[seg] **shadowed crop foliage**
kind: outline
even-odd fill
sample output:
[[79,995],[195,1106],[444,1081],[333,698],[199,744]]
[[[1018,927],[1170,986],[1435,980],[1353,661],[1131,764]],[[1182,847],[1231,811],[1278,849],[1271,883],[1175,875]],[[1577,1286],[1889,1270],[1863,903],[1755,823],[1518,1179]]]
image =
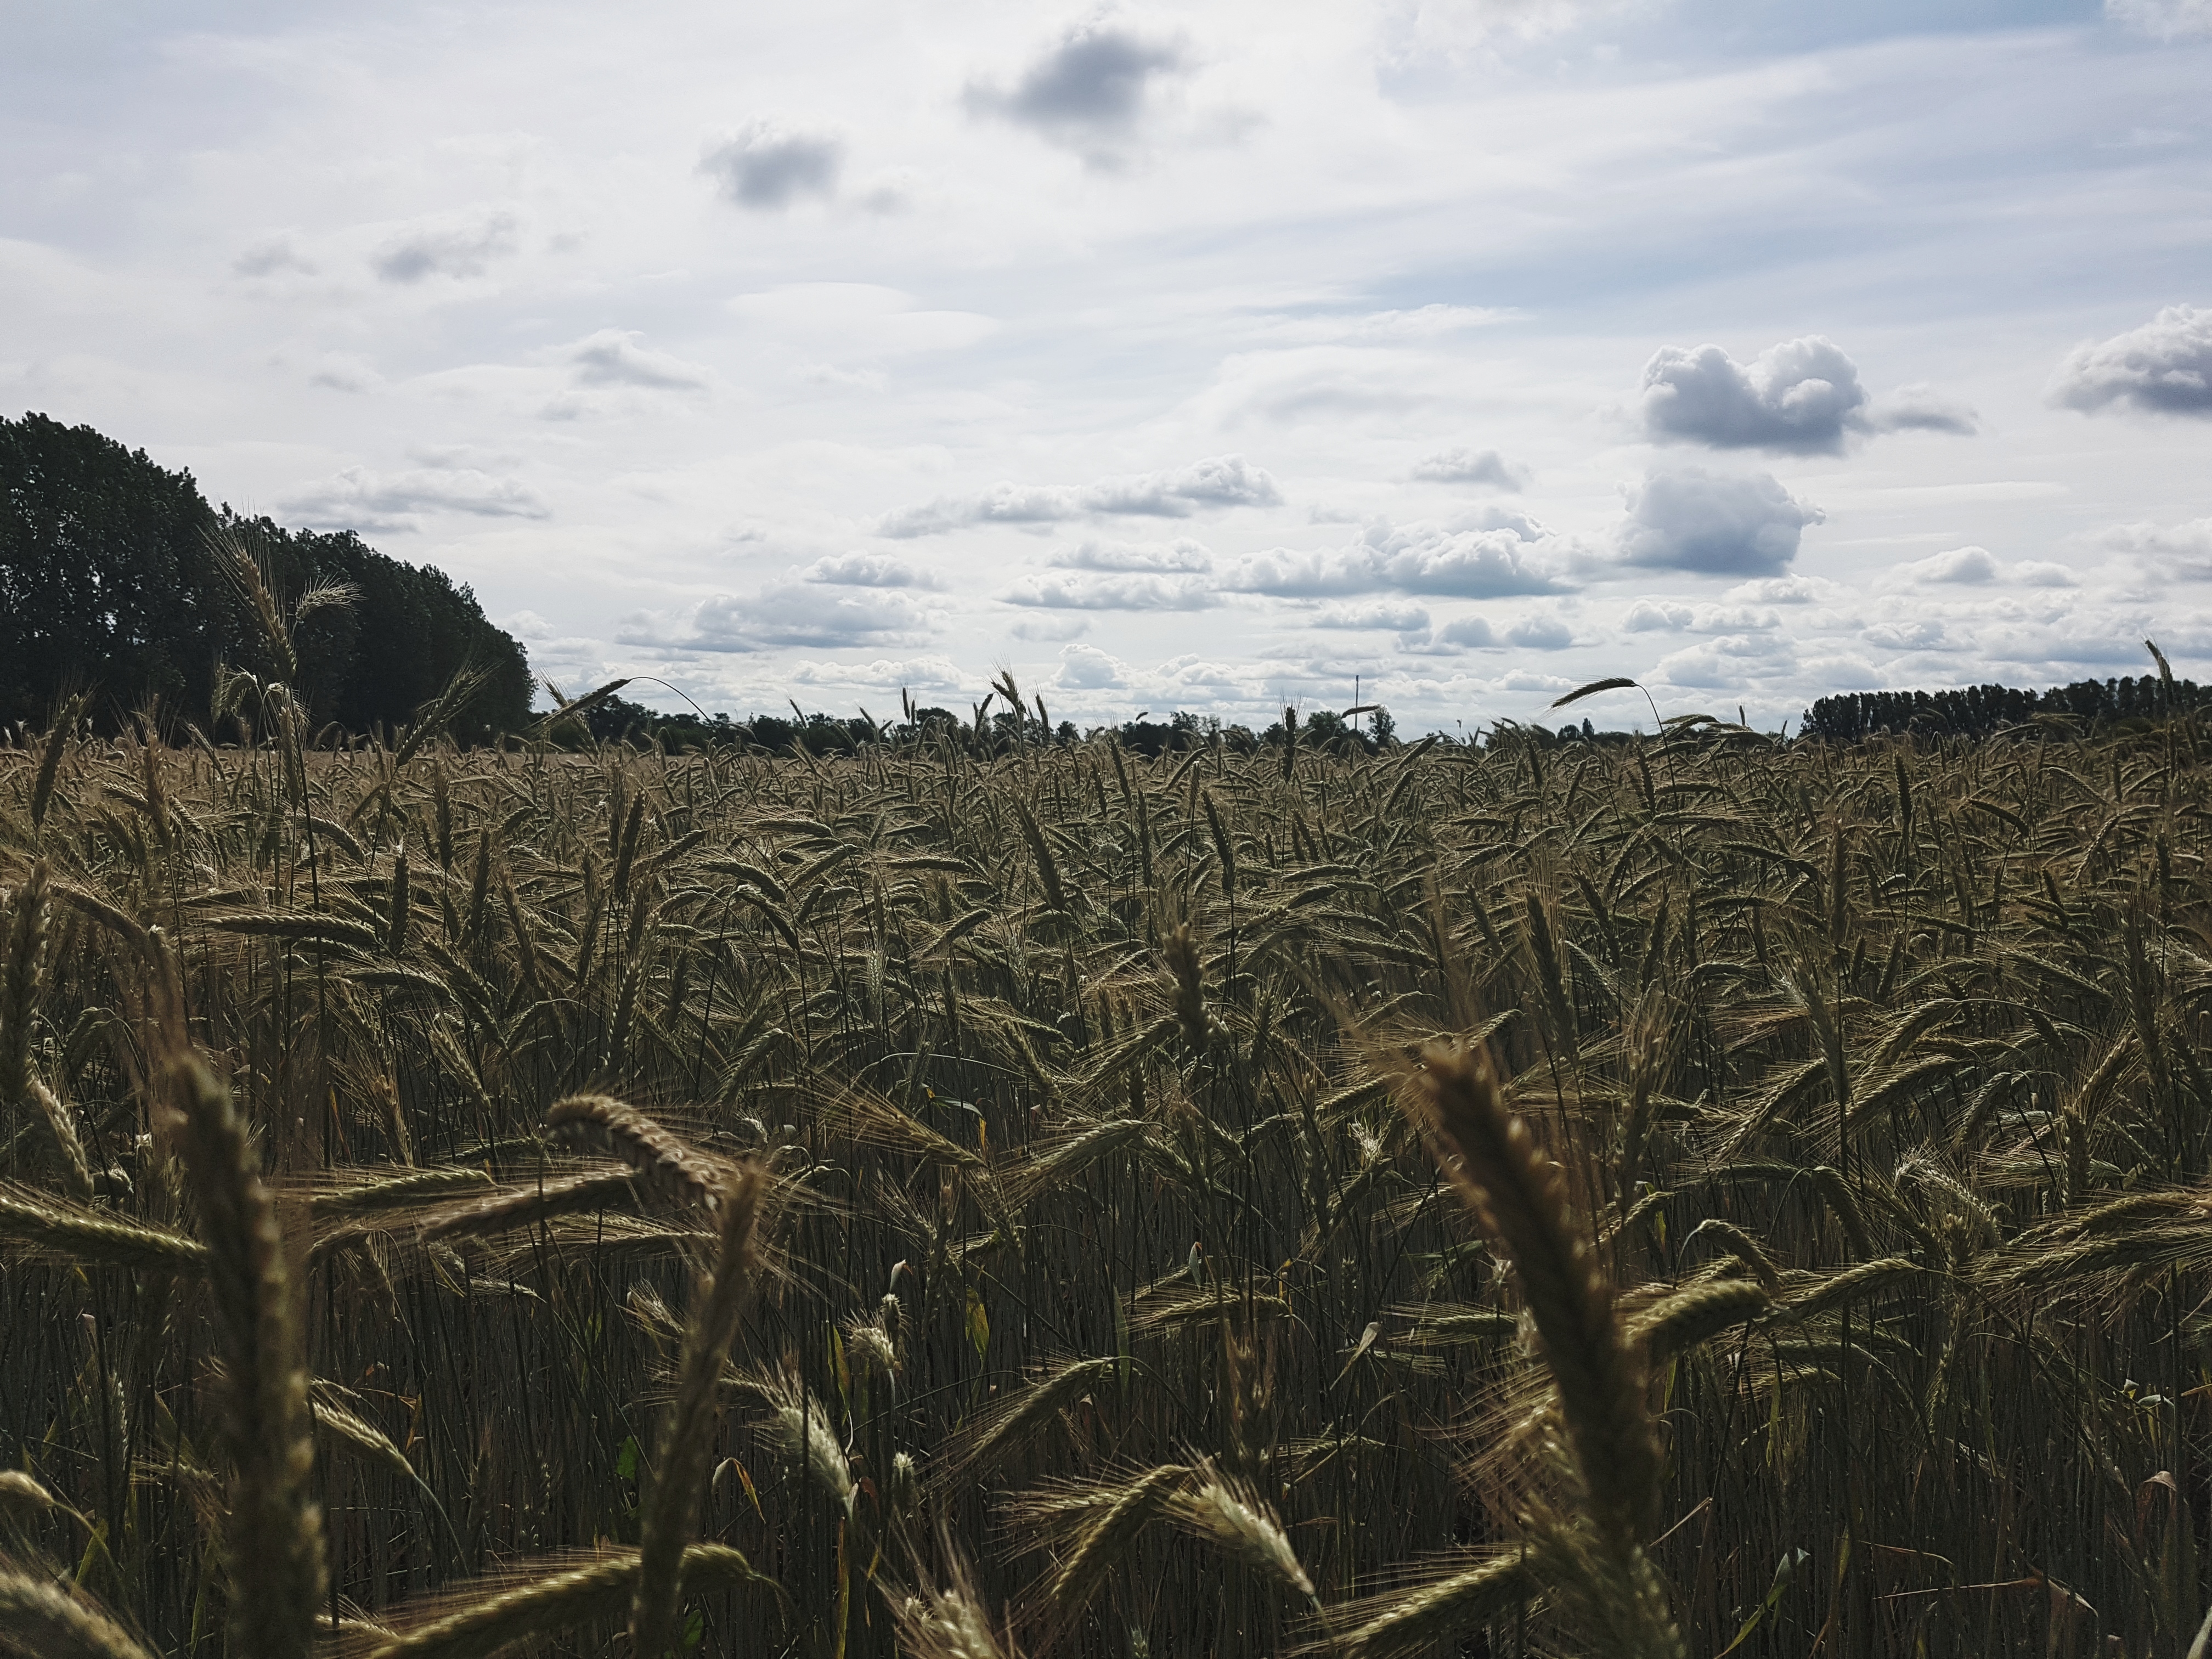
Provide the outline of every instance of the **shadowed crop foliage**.
[[2212,894],[2201,733],[2182,716],[2104,736],[1791,744],[1692,720],[1649,740],[1163,752],[909,733],[832,756],[551,748],[460,753],[438,738],[319,751],[286,689],[261,686],[261,747],[169,749],[58,730],[0,754],[0,1644],[31,1654],[473,1656],[500,1652],[869,1655],[2173,1656],[2204,1619],[2212,1280]]

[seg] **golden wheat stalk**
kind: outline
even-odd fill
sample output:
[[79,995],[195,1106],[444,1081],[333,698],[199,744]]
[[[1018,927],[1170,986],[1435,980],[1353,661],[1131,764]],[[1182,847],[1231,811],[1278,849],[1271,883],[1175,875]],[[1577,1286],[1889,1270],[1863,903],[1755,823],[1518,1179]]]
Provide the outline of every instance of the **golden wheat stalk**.
[[1123,1361],[1111,1357],[1068,1359],[1029,1388],[1004,1396],[981,1413],[939,1452],[933,1463],[938,1480],[971,1480],[1048,1425],[1093,1386],[1115,1374]]
[[1249,1481],[1221,1475],[1210,1462],[1200,1462],[1192,1481],[1168,1498],[1164,1512],[1173,1521],[1254,1572],[1317,1606],[1314,1588],[1276,1514]]
[[[441,1600],[465,1599],[458,1608],[418,1625],[372,1650],[368,1659],[483,1659],[532,1637],[556,1634],[622,1615],[630,1606],[641,1563],[638,1553],[623,1548],[564,1571],[531,1570],[528,1563],[514,1563],[499,1577],[504,1588],[474,1597],[465,1589]],[[695,1544],[684,1550],[681,1566],[684,1581],[696,1592],[750,1583],[776,1589],[772,1582],[756,1572],[741,1552],[720,1545]]]
[[1563,1174],[1505,1102],[1485,1054],[1431,1042],[1410,1080],[1409,1105],[1444,1170],[1492,1239],[1512,1258],[1557,1394],[1580,1488],[1581,1517],[1535,1527],[1528,1535],[1547,1565],[1539,1577],[1569,1605],[1574,1623],[1624,1659],[1678,1659],[1683,1650],[1664,1589],[1643,1548],[1643,1532],[1656,1509],[1661,1466],[1648,1410],[1642,1358],[1615,1313],[1612,1289],[1572,1212]]
[[215,1313],[215,1348],[222,1367],[221,1437],[232,1467],[227,1560],[232,1640],[245,1659],[306,1659],[325,1581],[321,1515],[308,1490],[313,1455],[292,1285],[273,1201],[258,1171],[259,1161],[230,1096],[196,1054],[173,1054],[166,1068],[167,1127],[181,1156],[209,1252],[207,1269]]
[[1540,1590],[1524,1552],[1516,1552],[1466,1562],[1455,1561],[1437,1574],[1406,1587],[1326,1607],[1312,1638],[1288,1651],[1297,1659],[1425,1659],[1428,1655],[1449,1651],[1487,1625],[1534,1601]]
[[694,1525],[719,1413],[717,1386],[752,1277],[754,1231],[767,1176],[758,1166],[743,1168],[721,1195],[718,1206],[718,1242],[712,1277],[699,1285],[679,1363],[677,1391],[665,1420],[641,1526],[641,1557],[631,1612],[632,1652],[641,1656],[658,1655],[665,1644],[678,1611],[683,1553]]
[[151,1659],[149,1650],[100,1608],[55,1583],[15,1567],[0,1557],[0,1649],[17,1652],[30,1659]]
[[1013,1659],[1012,1647],[1000,1644],[967,1563],[947,1539],[939,1546],[947,1565],[943,1583],[922,1585],[902,1597],[887,1592],[904,1649],[915,1659]]
[[5,906],[8,933],[0,948],[0,1115],[11,1123],[30,1086],[33,1029],[40,1004],[48,920],[46,860],[43,857],[33,864],[27,879]]
[[671,1206],[700,1204],[712,1206],[723,1180],[725,1167],[627,1104],[603,1094],[566,1097],[548,1109],[544,1121],[548,1137],[562,1144],[599,1152],[627,1165],[647,1190]]
[[33,1075],[28,1081],[27,1093],[40,1109],[62,1161],[64,1182],[70,1198],[81,1204],[89,1205],[94,1195],[93,1173],[72,1111],[43,1080]]
[[0,1237],[22,1240],[49,1255],[75,1262],[196,1277],[207,1271],[211,1255],[207,1244],[181,1234],[145,1224],[122,1220],[112,1212],[70,1202],[25,1186],[0,1182]]
[[1549,1367],[1557,1384],[1580,1476],[1591,1509],[1626,1538],[1639,1534],[1656,1503],[1659,1464],[1645,1404],[1644,1376],[1615,1317],[1611,1288],[1573,1216],[1563,1173],[1506,1104],[1486,1056],[1435,1043],[1426,1046],[1408,1091],[1418,1126],[1430,1137],[1445,1175],[1456,1185],[1486,1234],[1512,1258]]
[[1071,1541],[1054,1569],[1036,1590],[1037,1616],[1049,1639],[1073,1625],[1139,1537],[1166,1510],[1170,1500],[1193,1474],[1189,1466],[1167,1463],[1144,1471],[1124,1481],[1030,1493],[1009,1506],[1008,1519],[1017,1527],[1035,1528],[1049,1535],[1073,1529]]

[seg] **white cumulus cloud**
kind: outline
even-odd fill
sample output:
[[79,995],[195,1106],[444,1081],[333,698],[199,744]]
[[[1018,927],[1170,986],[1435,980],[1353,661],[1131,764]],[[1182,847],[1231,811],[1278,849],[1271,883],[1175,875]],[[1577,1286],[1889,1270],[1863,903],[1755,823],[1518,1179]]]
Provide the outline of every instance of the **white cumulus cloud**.
[[934,571],[890,555],[854,552],[820,557],[799,572],[800,580],[813,583],[882,588],[942,588],[945,583]]
[[1279,549],[1245,560],[1229,574],[1224,585],[1245,591],[1285,598],[1319,598],[1393,591],[1416,595],[1484,599],[1557,592],[1564,586],[1554,571],[1565,560],[1565,545],[1528,520],[1497,527],[1454,531],[1425,523],[1395,528],[1382,521],[1370,526],[1346,548],[1306,552]]
[[1529,481],[1527,469],[1494,448],[1459,447],[1443,451],[1424,459],[1412,469],[1412,477],[1423,481],[1480,485],[1510,491],[1523,489]]
[[1687,441],[1719,448],[1759,448],[1799,453],[1840,453],[1849,434],[1865,428],[1867,397],[1852,360],[1825,337],[1808,336],[1778,343],[1747,364],[1739,363],[1717,344],[1690,349],[1669,346],[1660,349],[1645,367],[1639,406],[1646,434],[1656,441]]
[[1212,568],[1212,554],[1205,546],[1191,538],[1179,538],[1164,544],[1129,544],[1090,540],[1054,556],[1050,562],[1060,568],[1108,572],[1206,573]]
[[2063,360],[2049,390],[2052,401],[2087,413],[2116,404],[2145,412],[2212,416],[2212,310],[2179,305],[2162,308],[2149,323],[2104,341],[2081,343]]
[[1778,575],[1796,556],[1803,527],[1823,521],[1821,509],[1796,499],[1771,474],[1721,475],[1699,469],[1649,473],[1641,485],[1630,492],[1626,518],[1616,532],[1616,547],[1623,563],[1705,574]]
[[1363,602],[1325,605],[1310,617],[1310,626],[1346,629],[1379,629],[1401,633],[1427,630],[1430,617],[1425,607],[1407,601],[1382,599]]
[[624,618],[617,635],[623,643],[712,653],[748,653],[791,646],[828,647],[919,643],[930,619],[907,594],[894,590],[840,588],[805,583],[778,583],[748,595],[720,595],[703,600],[672,617],[640,612]]
[[1118,688],[1124,684],[1125,666],[1118,659],[1096,647],[1073,643],[1062,648],[1061,666],[1054,682],[1060,689],[1073,690],[1092,690]]
[[1200,578],[1139,573],[1093,575],[1041,574],[1023,579],[1003,595],[1006,602],[1018,605],[1048,609],[1101,611],[1189,611],[1210,608],[1222,602],[1211,586]]
[[1983,584],[1996,581],[1999,575],[1999,562],[1985,548],[1971,544],[1895,567],[1893,575],[1915,584]]

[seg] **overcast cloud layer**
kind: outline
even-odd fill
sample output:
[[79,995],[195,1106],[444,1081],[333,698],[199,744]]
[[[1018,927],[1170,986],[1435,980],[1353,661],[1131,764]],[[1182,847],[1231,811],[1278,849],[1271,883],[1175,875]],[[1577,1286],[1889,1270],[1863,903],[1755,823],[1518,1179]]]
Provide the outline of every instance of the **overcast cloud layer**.
[[[1319,708],[1380,696],[1411,731],[1533,717],[1562,689],[1606,674],[1643,678],[1667,713],[1747,711],[1771,726],[1828,691],[2140,672],[2154,635],[2182,672],[2212,679],[2212,21],[2205,0],[1951,0],[1790,9],[1739,0],[1346,0],[1116,9],[658,6],[116,3],[0,12],[0,409],[87,422],[196,476],[210,499],[368,539],[465,580],[562,684],[648,674],[732,712],[972,701],[1002,666],[1081,723],[1183,708],[1263,724],[1285,699]],[[1586,712],[1632,724],[1638,698]]]

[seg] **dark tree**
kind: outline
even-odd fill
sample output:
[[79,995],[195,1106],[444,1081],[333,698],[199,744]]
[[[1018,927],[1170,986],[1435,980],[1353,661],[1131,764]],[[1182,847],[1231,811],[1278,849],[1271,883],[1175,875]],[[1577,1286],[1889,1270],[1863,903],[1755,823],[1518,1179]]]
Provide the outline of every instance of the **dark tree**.
[[1929,737],[1982,738],[2031,723],[2038,715],[2062,715],[2094,725],[2135,720],[2153,720],[2197,709],[2207,701],[2207,691],[2186,679],[2167,684],[2156,676],[2081,681],[2039,692],[1991,684],[1936,691],[1882,691],[1848,694],[1820,699],[1805,712],[1801,728],[1807,736],[1852,742],[1882,733]]
[[0,420],[0,721],[43,721],[59,696],[80,690],[94,691],[106,724],[155,696],[173,709],[204,718],[216,662],[234,623],[234,610],[204,540],[212,519],[189,473],[169,471],[87,426],[69,427],[31,413],[20,422]]
[[42,722],[62,696],[88,690],[105,726],[157,696],[167,712],[205,723],[217,661],[265,675],[277,667],[209,538],[221,530],[258,551],[278,599],[289,609],[312,582],[344,582],[356,591],[353,605],[315,609],[295,635],[300,692],[318,723],[333,720],[356,732],[406,722],[467,664],[483,675],[483,688],[450,727],[466,742],[526,722],[532,684],[521,646],[488,622],[471,591],[432,567],[411,566],[378,553],[349,532],[287,532],[270,521],[211,513],[188,473],[173,472],[95,431],[33,415],[0,422],[0,721]]
[[533,685],[522,647],[484,617],[471,589],[431,566],[412,566],[375,551],[352,532],[287,532],[267,519],[240,520],[225,508],[225,524],[262,555],[283,599],[289,602],[313,580],[350,583],[359,595],[351,606],[319,609],[303,624],[298,641],[303,691],[318,721],[333,720],[351,731],[366,732],[379,723],[392,730],[439,694],[463,665],[472,665],[487,676],[484,688],[454,721],[453,734],[467,741],[522,726],[528,720]]

